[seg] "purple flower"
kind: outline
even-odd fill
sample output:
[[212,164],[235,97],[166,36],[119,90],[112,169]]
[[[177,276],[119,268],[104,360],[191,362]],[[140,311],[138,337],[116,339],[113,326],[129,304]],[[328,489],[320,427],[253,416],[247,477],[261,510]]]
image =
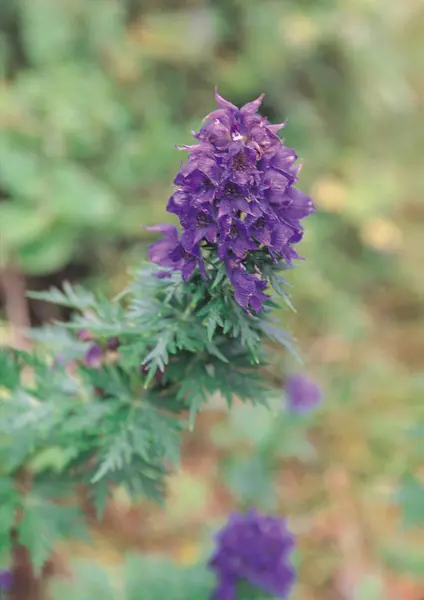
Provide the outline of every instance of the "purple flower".
[[85,355],[84,359],[84,363],[88,366],[94,368],[100,368],[101,364],[104,353],[102,348],[100,345],[95,343],[90,346]]
[[[184,248],[181,242],[178,238],[178,231],[176,227],[165,224],[146,228],[148,230],[161,232],[165,236],[149,246],[149,257],[151,261],[162,266],[171,267],[175,270],[180,270],[184,280],[189,279],[197,265],[199,268],[202,276],[206,277],[203,259],[198,245],[193,245],[189,251]],[[157,276],[164,277],[163,272],[159,272]]]
[[251,238],[248,234],[248,230],[245,224],[238,218],[225,215],[220,220],[220,238],[218,246],[218,257],[222,260],[229,256],[233,255],[239,259],[244,258],[249,250],[255,250],[256,246]]
[[[316,210],[312,200],[295,187],[299,170],[296,152],[284,145],[277,133],[285,124],[274,125],[256,113],[262,102],[263,95],[239,109],[216,93],[218,109],[207,115],[199,132],[194,134],[198,144],[179,148],[189,153],[188,159],[174,179],[176,189],[168,201],[167,210],[179,217],[183,232],[180,240],[176,228],[169,225],[162,225],[148,229],[162,232],[165,236],[150,247],[149,256],[153,262],[182,271],[183,279],[189,279],[197,267],[205,278],[207,273],[203,260],[206,254],[216,254],[220,260],[233,262],[231,282],[249,282],[249,289],[253,289],[253,275],[259,271],[251,265],[258,261],[248,261],[255,252],[277,264],[281,261],[287,264],[300,257],[293,247],[304,236],[300,221]],[[245,296],[234,286],[236,302],[248,310],[249,305],[256,313],[260,311],[266,296],[249,291],[249,296],[257,298],[246,305]],[[267,276],[259,273],[264,285],[254,284],[261,293],[268,285]],[[234,275],[238,269],[241,276]]]
[[181,244],[185,250],[189,250],[198,246],[199,242],[204,239],[211,243],[216,243],[218,231],[218,226],[215,218],[210,208],[209,207],[197,211],[192,208],[181,220],[184,225],[184,232],[181,237]]
[[289,410],[294,413],[306,413],[314,409],[322,400],[322,393],[317,384],[304,376],[299,374],[300,375],[293,375],[288,378],[285,385],[285,390],[287,398]]
[[174,261],[170,258],[170,254],[174,251],[178,244],[178,231],[176,227],[168,224],[161,224],[161,225],[146,227],[146,230],[162,233],[164,237],[150,245],[148,253],[150,260],[154,263],[169,267],[174,266]]
[[12,583],[12,573],[8,570],[0,570],[0,592],[3,591],[7,591],[11,589]]
[[111,351],[115,351],[119,348],[120,344],[120,341],[118,337],[114,336],[107,339],[107,349]]
[[169,255],[170,258],[173,262],[174,268],[181,271],[183,280],[188,280],[191,276],[198,265],[201,275],[206,278],[205,268],[202,256],[198,245],[192,247],[190,251],[186,250],[180,242],[177,245]]
[[92,341],[94,338],[93,334],[89,331],[85,329],[81,330],[80,329],[77,333],[77,338],[82,341]]
[[281,599],[287,598],[292,588],[295,578],[295,572],[290,560],[290,556],[294,548],[294,538],[288,530],[284,520],[272,516],[262,515],[254,509],[246,513],[234,513],[229,519],[226,525],[217,535],[217,548],[209,563],[209,567],[217,576],[218,581],[212,600],[237,600],[237,586],[245,584]]
[[242,268],[237,268],[237,263],[234,261],[227,261],[226,266],[230,281],[234,289],[234,297],[238,304],[250,313],[250,309],[259,312],[264,301],[269,300],[263,291],[268,283],[264,280],[260,279],[259,275],[251,274]]

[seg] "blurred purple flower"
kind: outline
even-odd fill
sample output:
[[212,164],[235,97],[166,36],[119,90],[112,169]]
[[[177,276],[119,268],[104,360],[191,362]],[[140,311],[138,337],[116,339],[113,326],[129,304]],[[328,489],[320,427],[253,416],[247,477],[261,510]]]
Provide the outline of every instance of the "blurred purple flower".
[[[205,276],[202,249],[215,249],[220,260],[232,260],[232,280],[237,279],[234,274],[238,269],[243,276],[240,281],[252,274],[247,272],[246,259],[256,251],[276,262],[283,261],[288,264],[299,256],[292,246],[301,240],[304,231],[299,221],[315,211],[312,199],[294,187],[299,169],[295,152],[283,144],[277,133],[285,124],[274,125],[256,113],[262,102],[263,95],[239,109],[215,93],[218,109],[205,117],[203,127],[194,136],[199,143],[179,148],[189,152],[189,157],[174,180],[176,190],[168,201],[167,210],[177,215],[183,229],[180,241],[176,227],[168,225],[147,228],[164,234],[164,238],[151,245],[148,255],[153,262],[182,271],[184,280],[190,278],[196,267]],[[235,300],[247,310],[260,311],[267,296],[249,293],[248,297],[235,289]],[[260,274],[264,282],[263,291],[269,283],[264,275]]]
[[99,368],[101,364],[104,353],[102,347],[98,344],[92,344],[85,354],[84,363],[88,366],[94,368]]
[[106,345],[108,350],[112,351],[116,351],[119,347],[120,345],[120,341],[118,337],[114,336],[108,339]]
[[299,374],[300,375],[292,375],[287,378],[285,385],[285,389],[289,410],[294,413],[306,413],[314,409],[322,400],[322,394],[321,390],[317,384],[303,375]]
[[0,570],[0,592],[3,591],[7,591],[11,589],[12,583],[12,573],[8,570]]
[[217,574],[218,581],[213,596],[213,600],[236,600],[238,585],[245,584],[282,599],[287,598],[292,588],[295,578],[295,572],[290,560],[290,556],[294,548],[294,537],[288,530],[285,520],[271,516],[263,515],[255,510],[251,510],[246,513],[235,513],[231,515],[225,527],[218,532],[217,539],[217,548],[209,563],[209,568]]
[[82,341],[92,341],[94,338],[93,334],[89,331],[85,329],[81,330],[80,329],[77,333],[77,338]]

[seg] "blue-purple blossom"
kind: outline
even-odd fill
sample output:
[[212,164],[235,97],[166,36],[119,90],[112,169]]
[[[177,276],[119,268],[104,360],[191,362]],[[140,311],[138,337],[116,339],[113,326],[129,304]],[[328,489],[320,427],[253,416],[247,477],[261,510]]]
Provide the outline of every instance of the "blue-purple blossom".
[[84,363],[88,366],[94,368],[100,368],[104,353],[102,348],[99,344],[95,343],[90,346],[85,355],[84,359]]
[[247,585],[283,600],[287,598],[295,581],[295,573],[290,558],[292,552],[294,548],[294,537],[288,530],[285,520],[275,517],[261,514],[255,510],[251,510],[246,513],[235,513],[231,515],[225,527],[218,532],[216,550],[209,562],[209,567],[217,575],[217,584],[213,596],[213,600],[237,600],[237,590],[240,585]]
[[11,589],[12,583],[12,573],[8,570],[0,570],[0,592],[3,591],[8,591]]
[[109,337],[106,341],[106,343],[102,345],[95,340],[95,336],[87,330],[79,330],[78,335],[79,339],[86,341],[90,341],[91,343],[85,353],[83,361],[83,364],[92,368],[100,368],[101,365],[105,356],[109,352],[116,352],[118,349],[121,343],[120,339],[116,336]]
[[120,344],[120,341],[118,337],[114,336],[113,336],[109,338],[108,339],[106,344],[107,350],[113,351],[115,351],[119,348]]
[[263,293],[268,283],[264,280],[262,280],[258,274],[249,274],[243,265],[239,265],[234,261],[226,261],[227,272],[234,289],[234,297],[238,304],[249,312],[249,306],[258,313],[261,309],[262,302],[267,301],[267,296]]
[[322,400],[322,394],[321,390],[317,384],[303,375],[302,374],[289,376],[285,384],[285,390],[289,411],[295,413],[306,413],[314,409]]
[[178,229],[174,226],[166,224],[162,225],[147,227],[148,230],[162,233],[164,237],[149,246],[149,257],[152,262],[167,267],[171,267],[181,271],[184,280],[189,279],[198,265],[201,273],[205,278],[205,271],[203,259],[201,255],[199,246],[194,246],[189,252],[184,248],[178,237]]
[[77,338],[81,341],[91,341],[94,339],[94,335],[89,331],[85,329],[84,329],[77,331]]
[[[170,225],[161,225],[147,229],[162,233],[164,237],[150,246],[149,259],[158,264],[180,270],[185,280],[191,277],[197,267],[205,278],[207,274],[204,262],[204,252],[214,251],[220,260],[231,265],[228,274],[234,289],[236,301],[247,310],[260,311],[267,298],[264,292],[269,282],[259,269],[254,273],[248,270],[246,262],[254,253],[270,259],[277,264],[281,261],[290,265],[293,259],[300,258],[293,246],[302,239],[303,231],[300,221],[315,210],[312,200],[294,186],[298,180],[299,165],[294,150],[285,146],[277,133],[285,124],[274,125],[256,113],[262,102],[263,95],[239,109],[216,93],[216,100],[219,108],[206,116],[199,132],[193,134],[198,144],[179,148],[189,152],[188,160],[174,179],[176,188],[168,202],[167,211],[178,215],[183,231],[179,240],[177,228]],[[265,285],[259,285],[249,277],[257,274]],[[247,280],[251,291],[255,285],[260,293],[245,290]]]

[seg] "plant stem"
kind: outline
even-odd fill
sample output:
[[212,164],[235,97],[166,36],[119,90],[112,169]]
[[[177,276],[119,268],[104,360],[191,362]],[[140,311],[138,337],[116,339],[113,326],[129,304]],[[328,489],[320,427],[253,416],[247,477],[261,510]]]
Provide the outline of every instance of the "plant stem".
[[5,301],[6,314],[12,329],[13,341],[14,346],[20,349],[24,349],[28,348],[28,341],[25,337],[24,331],[30,328],[30,321],[26,293],[25,278],[18,268],[10,265],[0,272],[0,283],[3,289]]
[[[8,596],[8,600],[43,600],[42,587],[41,582],[35,577],[28,550],[24,547],[15,539],[13,539],[12,554],[12,568],[13,584]],[[16,537],[14,534],[12,538]]]

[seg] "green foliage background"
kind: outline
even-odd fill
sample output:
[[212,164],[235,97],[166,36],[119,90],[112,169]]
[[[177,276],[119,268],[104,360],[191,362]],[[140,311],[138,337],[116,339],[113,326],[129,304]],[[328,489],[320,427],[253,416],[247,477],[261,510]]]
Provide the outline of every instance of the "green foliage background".
[[[424,6],[421,1],[353,0],[3,0],[0,4],[0,66],[4,79],[0,89],[0,267],[5,271],[12,267],[25,277],[29,288],[63,278],[76,264],[95,286],[113,295],[122,288],[127,266],[140,260],[148,237],[141,227],[169,219],[164,213],[170,185],[182,157],[173,147],[190,141],[190,132],[213,107],[213,88],[216,83],[221,94],[239,105],[265,92],[263,114],[276,121],[288,120],[285,137],[305,161],[300,187],[312,194],[320,211],[310,219],[301,252],[308,260],[289,274],[297,315],[281,315],[296,336],[307,367],[322,382],[327,402],[307,425],[309,433],[281,450],[287,484],[277,495],[278,507],[292,516],[303,541],[299,598],[339,598],[342,580],[360,582],[360,600],[385,598],[384,585],[400,598],[416,598],[405,593],[404,577],[424,581],[423,538],[418,529],[423,520],[423,442],[409,433],[424,416],[424,201],[424,107]],[[253,465],[235,451],[239,438],[237,426],[210,433],[217,445],[231,448],[233,458],[222,465],[223,473],[242,499],[248,494],[245,483],[256,474],[262,502],[266,502],[265,464]],[[405,522],[418,528],[412,534],[400,529],[394,506],[399,498],[406,507]],[[245,412],[241,439],[251,438],[259,423]],[[290,367],[287,356],[276,354],[271,377],[278,379],[282,366]],[[276,446],[270,441],[261,455],[269,458]],[[337,509],[348,497],[351,504],[336,518]],[[32,318],[38,319],[37,304],[30,304]],[[394,495],[400,481],[405,484],[397,499]],[[271,436],[264,425],[262,442]]]

